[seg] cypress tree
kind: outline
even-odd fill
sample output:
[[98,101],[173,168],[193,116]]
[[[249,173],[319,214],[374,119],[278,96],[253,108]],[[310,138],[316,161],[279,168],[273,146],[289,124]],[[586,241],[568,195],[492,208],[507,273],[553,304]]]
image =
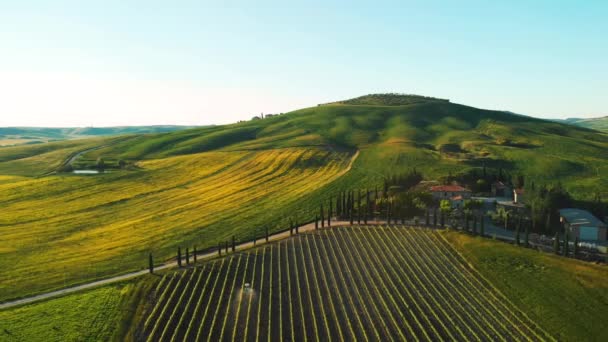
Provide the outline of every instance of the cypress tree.
[[319,229],[318,228],[318,217],[315,217],[315,230]]
[[323,204],[321,204],[320,209],[320,213],[321,227],[323,228],[325,226],[325,222],[324,213]]
[[299,234],[299,225],[296,221],[295,226],[295,230],[296,234]]
[[485,221],[483,215],[480,218],[480,235],[483,237],[485,234]]
[[425,213],[425,225],[428,226],[430,225],[430,216],[428,207],[427,206]]
[[476,235],[477,235],[477,215],[473,215],[473,234]]
[[332,206],[332,203],[330,199],[328,212],[327,219],[327,224],[329,228],[331,225]]
[[193,248],[193,260],[195,264],[197,261],[197,250],[195,245]]
[[564,235],[563,251],[563,255],[566,257],[568,257],[569,249],[569,236],[567,232],[565,232]]
[[365,224],[367,224],[367,220],[368,220],[371,209],[370,192],[367,188],[366,193],[366,206],[365,215],[364,220],[365,218]]
[[190,264],[189,255],[189,248],[186,248],[185,254],[186,258],[186,264],[188,265]]
[[354,222],[353,211],[351,208],[349,211],[349,215],[350,225],[352,226]]
[[268,227],[266,227],[265,230],[265,239],[267,243],[269,240],[269,234]]
[[233,234],[232,239],[232,252],[235,252],[236,246],[235,236]]
[[524,244],[527,248],[529,245],[529,225],[527,224],[525,224],[524,240]]
[[357,220],[358,224],[361,224],[361,191],[359,190],[357,190],[358,197],[357,200]]
[[293,223],[290,219],[290,236],[293,236],[293,227],[294,229],[293,224]]
[[153,258],[152,253],[149,253],[149,273],[152,274],[154,273],[154,269]]
[[222,249],[221,242],[218,242],[218,256],[221,256]]
[[559,255],[559,247],[560,243],[559,234],[557,233],[555,233],[554,244],[553,243],[554,253],[557,255]]
[[181,256],[181,249],[182,248],[178,247],[177,256],[178,267],[182,267]]
[[228,241],[225,241],[225,253],[228,254],[229,250],[229,246]]

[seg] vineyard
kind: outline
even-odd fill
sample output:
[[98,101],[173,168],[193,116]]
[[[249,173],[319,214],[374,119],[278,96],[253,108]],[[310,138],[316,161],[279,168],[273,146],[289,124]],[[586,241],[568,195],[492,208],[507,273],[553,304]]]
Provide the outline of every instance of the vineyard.
[[386,340],[387,336],[400,340],[491,340],[495,341],[526,340],[555,340],[528,318],[481,276],[434,230],[398,227],[355,226],[318,230],[202,264],[196,267],[165,274],[151,294],[148,308],[136,333],[138,339],[151,341],[216,340]]

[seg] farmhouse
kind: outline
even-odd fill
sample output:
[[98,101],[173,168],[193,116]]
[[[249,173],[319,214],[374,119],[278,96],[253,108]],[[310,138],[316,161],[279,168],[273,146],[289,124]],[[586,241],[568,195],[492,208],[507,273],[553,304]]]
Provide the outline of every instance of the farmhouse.
[[[434,186],[430,188],[430,192],[431,192],[434,199],[439,200],[449,200],[453,199],[456,200],[460,200],[469,199],[471,196],[471,191],[467,189],[457,185],[443,185],[439,186]],[[460,196],[462,198],[457,198]]]
[[560,220],[569,236],[569,237],[574,238],[578,237],[579,240],[594,241],[606,241],[607,237],[607,225],[598,219],[588,211],[571,208],[567,208],[559,210],[560,216]]
[[505,197],[510,195],[511,193],[511,188],[507,185],[500,181],[497,181],[491,184],[491,190],[492,196],[497,197]]

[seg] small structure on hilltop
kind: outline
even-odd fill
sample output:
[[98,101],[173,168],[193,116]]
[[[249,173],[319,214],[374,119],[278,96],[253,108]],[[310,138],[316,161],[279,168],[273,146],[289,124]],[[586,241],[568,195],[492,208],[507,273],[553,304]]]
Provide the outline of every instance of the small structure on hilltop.
[[607,234],[608,226],[586,210],[571,208],[559,209],[560,221],[571,239],[577,238],[582,241],[607,241]]

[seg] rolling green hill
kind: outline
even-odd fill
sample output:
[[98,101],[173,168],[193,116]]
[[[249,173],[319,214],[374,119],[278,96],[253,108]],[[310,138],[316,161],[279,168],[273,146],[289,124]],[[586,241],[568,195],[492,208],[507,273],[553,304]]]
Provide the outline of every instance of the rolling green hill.
[[579,118],[570,118],[563,120],[554,120],[560,122],[574,125],[584,127],[601,131],[605,131],[608,132],[608,116],[604,116],[606,117],[590,118],[583,119]]
[[60,140],[78,139],[105,136],[132,134],[160,133],[186,129],[196,127],[192,126],[159,125],[155,126],[127,126],[105,127],[72,127],[58,128],[36,127],[0,127],[0,147],[5,146],[30,145]]
[[[4,235],[0,245],[0,278],[11,280],[0,284],[0,301],[145,267],[148,253],[153,252],[158,262],[172,258],[178,246],[211,247],[234,236],[242,240],[261,234],[266,226],[272,231],[286,228],[290,219],[309,222],[317,214],[319,204],[340,190],[379,186],[387,175],[403,172],[416,168],[428,180],[480,171],[484,166],[492,172],[499,169],[522,174],[538,183],[561,182],[576,198],[589,198],[599,191],[608,196],[608,153],[608,135],[593,130],[496,111],[489,111],[452,103],[446,100],[410,95],[380,94],[303,109],[282,115],[229,125],[197,128],[172,132],[77,140],[0,149],[0,224]],[[127,161],[131,167],[93,176],[49,172],[57,169],[75,155],[78,166],[91,167],[100,156],[111,166],[119,160]]]
[[600,176],[608,170],[608,135],[580,128],[500,111],[489,111],[452,103],[446,100],[418,96],[386,94],[364,96],[359,98],[299,110],[279,116],[230,125],[189,130],[151,136],[143,136],[85,154],[83,158],[91,161],[101,156],[112,159],[138,160],[204,152],[219,149],[227,151],[254,150],[291,147],[327,147],[337,149],[360,149],[362,154],[355,164],[355,172],[350,173],[347,182],[356,186],[368,186],[379,184],[384,175],[415,167],[431,179],[451,173],[455,175],[480,170],[483,165],[490,168],[500,168],[525,175],[538,183],[561,182],[577,196],[587,198],[599,189],[608,189],[608,180]]

